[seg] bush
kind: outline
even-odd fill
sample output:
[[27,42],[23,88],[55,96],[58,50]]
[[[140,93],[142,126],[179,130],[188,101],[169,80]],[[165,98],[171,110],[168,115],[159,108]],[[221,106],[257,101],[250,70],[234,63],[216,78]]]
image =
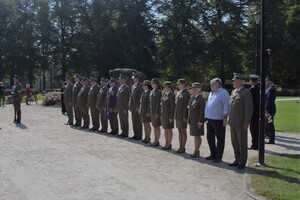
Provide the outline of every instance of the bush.
[[42,105],[45,106],[60,105],[61,103],[61,96],[60,92],[50,92],[45,95],[45,100],[44,100]]

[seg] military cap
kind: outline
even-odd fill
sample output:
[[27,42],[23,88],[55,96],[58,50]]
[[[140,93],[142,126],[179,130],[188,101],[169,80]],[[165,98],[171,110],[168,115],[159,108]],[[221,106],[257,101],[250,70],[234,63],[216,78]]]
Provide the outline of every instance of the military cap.
[[122,74],[119,75],[119,80],[123,80],[121,79],[127,80],[128,78],[128,77]]
[[132,73],[132,78],[141,78],[141,75],[137,73],[133,72],[135,73]]
[[74,77],[75,78],[80,78],[78,79],[82,80],[82,78],[79,74],[75,74]]
[[66,75],[65,78],[65,80],[71,79],[71,76],[70,75]]
[[110,77],[109,83],[110,81],[110,83],[113,82],[117,82],[117,81],[114,77]]
[[107,83],[109,81],[103,77],[102,76],[100,82],[103,83]]
[[157,78],[152,78],[151,83],[159,84],[159,79]]
[[233,77],[234,76],[232,80],[244,80],[244,79],[243,75],[242,75],[238,73],[233,73]]
[[86,77],[81,77],[82,79],[80,80],[84,81],[88,81],[90,80]]
[[268,81],[273,81],[273,78],[271,76],[267,76],[265,80]]
[[15,74],[13,79],[17,79],[20,80],[22,79],[18,76],[16,75]]
[[196,88],[201,88],[202,87],[200,83],[199,82],[196,82],[192,83],[191,89]]
[[250,74],[249,77],[251,80],[255,80],[259,79],[259,76],[255,74]]
[[151,84],[150,80],[144,80],[143,83],[143,85],[150,85]]
[[184,79],[178,79],[177,83],[175,84],[187,84],[187,81]]
[[172,82],[170,81],[165,81],[164,83],[164,87],[172,87]]
[[93,76],[90,76],[90,81],[97,81],[97,78]]

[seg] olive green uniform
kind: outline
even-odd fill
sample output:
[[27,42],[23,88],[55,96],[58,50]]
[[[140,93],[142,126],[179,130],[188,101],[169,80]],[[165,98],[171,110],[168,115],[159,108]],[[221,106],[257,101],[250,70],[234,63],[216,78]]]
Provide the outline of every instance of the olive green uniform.
[[97,96],[99,92],[100,88],[98,84],[96,83],[90,87],[90,89],[88,93],[88,105],[90,108],[91,115],[92,121],[93,129],[99,129],[100,124],[99,121],[99,110],[96,108]]
[[187,128],[188,110],[188,105],[190,98],[190,94],[187,89],[183,89],[185,90],[182,90],[177,93],[175,102],[176,104],[175,111],[176,127],[179,129],[185,129]]
[[195,97],[191,97],[188,107],[188,122],[190,126],[190,135],[193,136],[199,136],[204,135],[204,126],[203,124],[201,128],[198,127],[198,123],[204,123],[205,121],[204,115],[205,107],[205,101],[201,94],[200,94]]
[[162,97],[161,104],[161,115],[162,125],[164,129],[173,129],[174,127],[174,120],[175,102],[175,97],[174,93],[170,92],[166,94],[165,93]]
[[78,94],[82,86],[83,85],[79,82],[76,82],[73,87],[72,96],[72,103],[74,111],[75,117],[75,125],[80,126],[81,126],[81,118],[80,113],[79,106],[77,106],[77,102]]
[[116,109],[119,115],[119,118],[122,131],[121,135],[124,136],[128,136],[129,129],[128,114],[129,106],[130,90],[129,86],[127,84],[123,84],[123,85],[119,87],[117,94],[117,100]]
[[82,120],[84,122],[82,127],[85,128],[89,128],[90,121],[89,116],[89,109],[87,104],[88,100],[88,94],[90,90],[90,86],[88,85],[84,85],[86,86],[82,86],[78,94],[77,103],[77,105],[79,108],[81,120],[80,118],[80,125]]
[[68,118],[68,122],[67,122],[68,124],[73,125],[73,113],[72,102],[72,98],[73,84],[71,83],[67,83],[65,87],[64,94],[64,101],[67,114]]
[[107,110],[107,93],[109,88],[108,85],[106,86],[101,87],[97,96],[97,100],[96,107],[99,109],[101,122],[101,131],[106,132],[107,132],[108,125]]
[[19,123],[21,123],[21,110],[22,94],[21,96],[22,85],[19,83],[18,83],[13,86],[13,92],[12,96],[14,109],[14,122]]
[[140,112],[142,122],[151,122],[150,113],[150,103],[149,105],[150,93],[151,91],[149,90],[147,90],[143,92],[140,99],[140,103],[139,114]]
[[132,85],[131,90],[130,104],[130,108],[132,116],[132,123],[134,135],[135,138],[136,136],[136,139],[141,139],[142,137],[142,123],[141,116],[139,113],[140,102],[141,96],[143,92],[142,84],[139,82],[137,83]]
[[[153,127],[157,127],[161,126],[161,121],[160,117],[161,113],[161,103],[160,105],[162,93],[160,89],[155,89],[150,92],[150,98],[149,102],[151,122],[152,122]],[[158,117],[155,116],[158,115]]]

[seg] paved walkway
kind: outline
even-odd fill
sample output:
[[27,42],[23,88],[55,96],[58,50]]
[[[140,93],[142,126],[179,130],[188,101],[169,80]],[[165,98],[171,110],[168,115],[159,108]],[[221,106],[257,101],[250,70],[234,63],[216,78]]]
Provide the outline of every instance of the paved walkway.
[[[224,162],[215,164],[204,159],[209,153],[207,142],[204,136],[200,159],[190,159],[189,154],[177,155],[174,150],[169,152],[163,151],[158,148],[153,148],[140,142],[134,142],[129,140],[77,129],[65,126],[66,116],[61,115],[60,108],[56,107],[44,107],[40,105],[22,105],[23,115],[22,125],[16,125],[12,123],[13,115],[13,107],[9,105],[4,108],[0,108],[0,164],[0,199],[11,200],[56,200],[65,199],[75,200],[122,199],[126,200],[181,199],[253,199],[246,194],[244,179],[244,172],[228,167],[228,163],[233,162],[233,151],[230,142],[230,134],[227,130]],[[266,145],[266,153],[299,153],[299,135],[293,134],[279,133],[277,138],[276,145]],[[188,136],[187,153],[191,153],[193,149],[193,138]],[[173,149],[178,149],[178,133],[174,130]],[[249,151],[250,156],[257,155],[257,151]],[[164,138],[162,134],[161,143],[164,144]]]

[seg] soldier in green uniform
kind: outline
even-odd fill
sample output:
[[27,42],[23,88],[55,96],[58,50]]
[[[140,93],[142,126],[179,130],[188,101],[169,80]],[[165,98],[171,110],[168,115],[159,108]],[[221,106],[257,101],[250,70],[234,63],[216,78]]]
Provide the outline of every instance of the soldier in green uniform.
[[163,91],[164,93],[161,100],[161,114],[162,126],[165,131],[165,137],[166,143],[164,147],[162,149],[164,150],[168,150],[172,149],[172,143],[173,133],[172,129],[174,128],[174,121],[175,101],[175,96],[172,90],[172,84],[169,80],[164,83],[164,87]]
[[154,134],[155,138],[153,143],[150,145],[155,147],[160,145],[159,141],[160,137],[161,129],[160,131],[161,121],[161,105],[160,105],[162,93],[160,87],[159,83],[159,79],[155,78],[154,77],[151,81],[151,87],[153,88],[151,92],[150,93],[149,106],[150,114],[152,125],[154,128]]
[[111,132],[107,133],[113,135],[117,135],[118,133],[119,128],[117,114],[116,108],[117,98],[118,87],[116,85],[116,81],[112,76],[109,82],[109,85],[110,87],[107,93],[107,116],[110,122]]
[[81,120],[80,118],[80,125],[82,120],[83,120],[83,126],[80,128],[83,129],[88,129],[89,127],[90,122],[89,115],[89,108],[87,104],[88,100],[88,94],[90,90],[89,81],[89,79],[85,77],[83,77],[82,80],[82,86],[78,94],[77,103],[77,105],[79,108]]
[[132,116],[132,124],[133,128],[134,136],[129,139],[141,140],[142,138],[142,124],[141,117],[139,113],[139,107],[141,95],[143,92],[143,90],[141,82],[139,81],[140,77],[140,75],[136,73],[133,73],[132,76],[133,83],[134,83],[131,88],[130,107],[131,112]]
[[188,111],[187,106],[188,108],[188,103],[190,98],[190,94],[188,90],[187,89],[187,81],[184,79],[179,79],[177,82],[177,86],[179,90],[176,96],[176,100],[175,101],[176,105],[175,110],[175,114],[176,126],[178,129],[179,135],[178,133],[179,141],[179,149],[175,152],[178,153],[185,153],[185,147],[187,140],[187,127]]
[[97,79],[95,77],[91,76],[90,79],[90,85],[91,85],[90,89],[88,93],[88,105],[90,109],[92,122],[93,127],[88,130],[94,131],[98,131],[100,125],[99,120],[99,111],[96,107],[97,98],[98,92],[99,94],[100,87],[97,83],[96,81]]
[[14,84],[12,92],[12,96],[14,109],[14,119],[13,123],[20,124],[21,122],[21,106],[22,98],[21,94],[22,86],[20,82],[20,80],[21,80],[19,76],[15,75],[13,79],[14,80]]
[[77,106],[77,102],[78,94],[82,86],[81,79],[81,77],[77,74],[75,74],[74,77],[75,82],[73,87],[72,94],[72,103],[74,111],[75,117],[75,124],[72,126],[79,127],[81,126],[81,118],[80,113],[79,106]]
[[235,161],[228,166],[235,166],[239,169],[244,169],[247,161],[247,130],[251,122],[252,115],[253,109],[252,95],[248,88],[244,88],[244,77],[240,74],[234,73],[233,84],[234,89],[231,94],[230,101],[230,110],[229,114],[228,123],[230,126],[231,138],[232,144],[234,151]]
[[194,153],[190,155],[193,159],[200,156],[200,149],[199,151],[202,141],[201,136],[204,135],[204,124],[205,120],[204,116],[205,106],[205,101],[201,93],[201,87],[200,83],[196,82],[192,84],[191,89],[190,91],[192,96],[189,102],[188,109],[189,109],[188,116],[188,122],[190,126],[190,136],[194,136],[195,144],[195,148]]
[[130,89],[126,82],[127,78],[125,75],[121,74],[120,73],[119,80],[120,86],[117,93],[117,100],[116,109],[119,115],[119,118],[122,131],[120,135],[117,136],[121,137],[128,137],[129,128],[128,113],[129,107]]
[[145,135],[144,140],[141,142],[145,143],[149,143],[151,140],[150,136],[151,134],[151,128],[150,124],[151,120],[150,115],[150,108],[149,101],[151,89],[150,83],[151,84],[150,80],[145,80],[143,83],[143,92],[140,99],[140,103],[139,114],[141,115],[141,119],[144,125],[144,129]]
[[64,125],[73,125],[73,114],[72,101],[72,97],[73,85],[71,81],[71,77],[67,75],[65,79],[66,84],[64,92],[64,101],[67,114],[68,118],[68,122]]
[[101,87],[97,96],[97,99],[96,108],[99,110],[101,122],[101,130],[98,131],[101,133],[106,133],[107,131],[108,124],[107,113],[107,109],[106,105],[107,105],[106,99],[108,90],[109,89],[108,80],[102,77],[101,78],[101,83],[100,81]]

